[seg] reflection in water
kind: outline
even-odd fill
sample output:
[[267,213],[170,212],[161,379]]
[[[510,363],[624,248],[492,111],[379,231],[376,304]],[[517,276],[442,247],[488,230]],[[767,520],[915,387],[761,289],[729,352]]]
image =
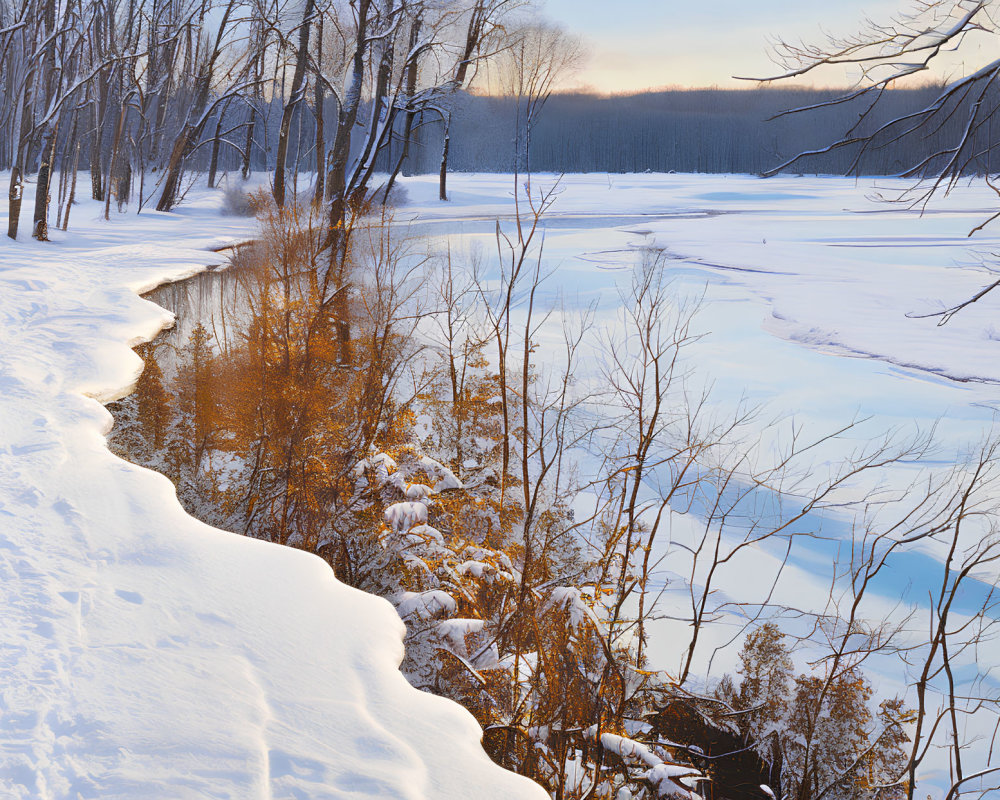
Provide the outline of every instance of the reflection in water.
[[[353,276],[333,273],[320,254],[320,233],[308,219],[290,229],[273,216],[265,225],[263,238],[234,254],[232,269],[208,273],[156,290],[149,298],[173,311],[180,322],[171,332],[139,350],[147,365],[134,394],[111,409],[118,420],[110,444],[126,458],[162,471],[176,484],[181,501],[191,513],[215,525],[263,539],[319,553],[352,526],[344,515],[357,500],[355,466],[369,454],[375,442],[388,447],[408,430],[406,413],[393,401],[393,391],[408,350],[407,332],[393,318],[406,295],[391,279],[392,259],[369,271],[362,303],[345,288]],[[362,264],[372,247],[388,248],[375,228],[355,232],[353,261]]]

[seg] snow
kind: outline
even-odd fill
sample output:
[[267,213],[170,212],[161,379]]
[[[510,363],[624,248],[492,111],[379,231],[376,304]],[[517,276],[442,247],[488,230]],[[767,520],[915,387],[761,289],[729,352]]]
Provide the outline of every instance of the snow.
[[591,621],[597,630],[603,633],[604,627],[593,611],[584,600],[580,589],[576,587],[554,587],[549,594],[549,600],[553,606],[565,609],[569,615],[572,627],[580,627],[587,620]]
[[483,630],[484,624],[482,620],[475,619],[456,618],[441,621],[435,630],[449,643],[454,650],[463,650],[466,646],[466,637],[471,634],[478,633]]
[[405,494],[408,500],[423,503],[425,506],[429,496],[433,493],[433,489],[425,484],[414,483],[408,485]]
[[[111,457],[102,439],[112,422],[100,403],[127,393],[142,365],[126,346],[153,337],[170,317],[134,293],[222,260],[206,249],[248,236],[248,221],[218,216],[219,195],[195,191],[175,214],[144,213],[100,221],[96,203],[74,208],[69,235],[54,232],[52,244],[0,241],[0,667],[0,797],[543,797],[531,784],[492,767],[478,744],[480,732],[469,715],[445,701],[411,690],[399,674],[401,623],[390,605],[337,584],[326,565],[311,556],[209,529],[183,514],[166,479]],[[991,429],[1000,395],[1000,339],[995,312],[1000,296],[989,296],[942,326],[923,316],[960,302],[995,280],[987,254],[1000,250],[1000,227],[966,237],[989,213],[996,198],[986,186],[961,187],[924,213],[875,201],[905,190],[904,181],[673,175],[566,176],[557,204],[545,222],[545,265],[558,268],[546,290],[576,307],[599,301],[595,329],[615,325],[617,290],[644,249],[662,249],[678,295],[706,298],[696,324],[705,335],[692,350],[696,382],[714,387],[712,402],[723,413],[746,399],[767,404],[761,421],[787,417],[816,432],[863,416],[856,440],[893,428],[935,427],[941,465]],[[450,175],[451,203],[438,202],[434,177],[404,178],[411,202],[397,213],[417,232],[453,237],[490,253],[496,217],[511,215],[511,177]],[[825,599],[831,550],[800,548],[783,568],[783,554],[753,547],[719,577],[720,598],[764,598],[778,569],[784,570],[771,601],[803,606],[810,597]],[[387,522],[401,531],[427,519],[423,498],[461,485],[447,467],[427,460],[428,485],[411,484],[410,502],[391,507]],[[883,619],[906,610],[906,592],[918,593],[935,557],[929,552],[876,588]],[[652,629],[649,655],[655,665],[672,666],[689,631],[681,618]],[[539,362],[558,359],[562,317],[556,313],[540,336]],[[451,613],[448,594],[409,598],[413,614]],[[689,515],[670,513],[670,537],[681,544],[700,530]],[[706,655],[728,642],[734,630],[722,622],[703,631]],[[682,596],[687,565],[670,562],[658,577]],[[381,454],[360,465],[387,477],[396,464]],[[552,599],[582,613],[586,603],[561,588]],[[888,694],[901,679],[897,663],[881,677]],[[724,656],[695,670],[731,669]],[[482,562],[472,554],[462,568],[474,573]],[[417,525],[409,533],[434,537],[433,529]],[[903,464],[891,482],[912,478]],[[455,620],[456,638],[473,621]],[[536,186],[556,179],[535,175]]]
[[431,590],[423,592],[403,592],[398,599],[396,609],[400,617],[404,619],[411,617],[419,619],[431,619],[449,616],[457,611],[457,603],[450,595],[441,590]]
[[464,488],[462,483],[449,468],[437,461],[425,455],[420,457],[419,462],[429,475],[433,476],[437,480],[433,489],[437,492]]
[[[883,492],[909,485],[922,471],[943,472],[996,429],[1000,389],[1000,288],[940,326],[939,314],[997,281],[1000,223],[968,236],[996,210],[996,193],[980,182],[960,185],[925,208],[881,202],[908,193],[909,181],[785,176],[767,180],[733,175],[596,175],[532,176],[536,191],[559,182],[559,198],[543,220],[545,248],[542,272],[552,274],[539,294],[558,309],[538,333],[535,364],[561,366],[563,323],[574,310],[597,304],[592,327],[612,340],[622,317],[619,288],[627,285],[642,254],[661,253],[676,298],[702,302],[692,330],[703,337],[687,351],[691,396],[711,388],[709,407],[723,420],[745,404],[762,405],[748,439],[775,436],[767,427],[776,420],[806,441],[861,419],[850,434],[814,450],[815,474],[821,477],[853,450],[894,430],[902,439],[933,431],[936,449],[921,463],[901,462],[874,478]],[[821,524],[824,540],[797,541],[786,562],[784,547],[751,546],[717,572],[713,597],[733,610],[703,628],[693,674],[709,680],[733,669],[743,627],[756,602],[820,612],[826,604],[837,548],[851,537],[851,521],[833,511],[810,515],[801,526]],[[511,222],[513,183],[510,175],[450,175],[451,203],[438,203],[434,177],[406,178],[409,203],[400,211],[412,228],[450,242],[452,256],[492,252],[496,217]],[[647,655],[651,666],[673,671],[690,638],[690,584],[701,579],[684,551],[705,532],[696,516],[672,512],[654,552],[661,618],[650,624]],[[872,620],[899,620],[916,608],[910,633],[915,646],[926,641],[926,590],[939,587],[941,550],[927,543],[884,571],[870,588],[865,611]],[[1000,661],[1000,644],[992,640],[963,655],[962,677],[998,686],[987,667]],[[895,656],[866,662],[880,697],[904,690],[907,670]],[[1000,577],[995,570],[957,599],[956,613],[964,622]],[[947,759],[925,761],[920,784],[929,791],[947,785]],[[967,717],[968,739],[989,742],[994,719],[987,713]],[[583,361],[573,377],[583,385],[600,380],[601,354]],[[972,744],[968,758],[984,761],[986,745]],[[573,503],[579,519],[587,518],[586,496]],[[860,482],[851,490],[858,495],[874,487]]]
[[494,571],[493,567],[486,563],[474,560],[468,560],[458,565],[455,569],[456,573],[463,576],[471,575],[477,579],[481,579],[485,575],[487,575]]
[[692,771],[686,771],[674,765],[664,764],[658,764],[644,773],[642,777],[656,789],[659,797],[676,798],[680,800],[694,800],[700,796],[682,787],[678,782],[683,782],[686,776],[692,775]]
[[701,777],[701,773],[691,767],[665,762],[643,744],[622,736],[610,733],[601,733],[600,740],[602,747],[607,751],[619,756],[628,763],[637,763],[650,767],[640,776],[657,790],[657,797],[673,797],[691,800],[698,797],[695,793],[684,788],[678,782]]
[[104,223],[94,202],[75,207],[69,235],[53,231],[54,243],[0,240],[0,619],[0,797],[9,798],[381,798],[545,797],[535,785],[493,766],[479,745],[481,732],[472,717],[458,706],[410,688],[398,670],[403,625],[388,602],[345,588],[318,557],[208,528],[183,513],[168,479],[118,460],[104,445],[112,420],[101,403],[127,392],[142,364],[127,346],[150,338],[171,320],[164,311],[138,298],[134,292],[190,274],[222,259],[205,249],[248,236],[249,221],[219,216],[220,194],[195,191],[176,214],[122,215]]
[[420,540],[429,543],[433,541],[443,545],[443,536],[438,530],[431,526],[424,524],[413,526],[409,530],[408,535],[415,536]]
[[426,504],[422,502],[400,502],[388,506],[384,512],[386,524],[391,528],[398,531],[409,530],[412,526],[426,524],[428,516],[428,512]]
[[[662,759],[655,755],[645,745],[622,736],[606,732],[601,734],[600,741],[602,746],[605,750],[621,757],[627,761],[638,761],[650,767],[654,767],[662,763]],[[680,770],[677,775],[697,775],[697,771],[688,767],[683,768],[675,767]]]

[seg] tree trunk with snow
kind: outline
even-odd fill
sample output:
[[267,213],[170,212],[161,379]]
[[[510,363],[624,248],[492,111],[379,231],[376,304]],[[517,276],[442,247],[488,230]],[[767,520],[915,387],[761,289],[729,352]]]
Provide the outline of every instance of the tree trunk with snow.
[[394,166],[386,183],[383,199],[383,204],[388,202],[390,193],[402,166],[409,154],[410,145],[416,113],[415,100],[419,62],[417,52],[423,21],[422,15],[418,14],[412,23],[409,40],[408,61],[406,68],[406,82],[405,87],[406,109],[401,137],[402,143],[400,154]]
[[57,130],[57,124],[51,124],[46,126],[42,136],[41,158],[37,180],[33,219],[33,238],[40,241],[48,241],[48,210],[52,169],[55,157]]
[[451,113],[447,113],[444,121],[445,131],[442,146],[442,153],[439,174],[439,199],[442,201],[448,201],[447,190],[447,169],[450,144],[450,135]]

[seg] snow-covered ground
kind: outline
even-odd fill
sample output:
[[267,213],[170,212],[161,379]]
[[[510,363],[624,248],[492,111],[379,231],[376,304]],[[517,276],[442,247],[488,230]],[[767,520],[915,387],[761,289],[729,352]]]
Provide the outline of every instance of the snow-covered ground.
[[196,193],[174,214],[114,215],[110,224],[100,220],[98,205],[87,201],[74,209],[69,235],[54,231],[52,244],[32,242],[23,217],[21,241],[0,240],[0,793],[3,798],[354,798],[482,798],[545,797],[539,788],[490,764],[479,743],[481,732],[470,715],[454,704],[411,689],[396,668],[401,656],[402,625],[389,603],[341,586],[319,558],[208,528],[183,514],[168,479],[123,462],[109,453],[103,437],[113,421],[101,403],[128,390],[142,364],[127,346],[151,337],[169,321],[162,310],[138,298],[135,292],[222,260],[205,248],[248,235],[250,221],[219,216],[220,194]]

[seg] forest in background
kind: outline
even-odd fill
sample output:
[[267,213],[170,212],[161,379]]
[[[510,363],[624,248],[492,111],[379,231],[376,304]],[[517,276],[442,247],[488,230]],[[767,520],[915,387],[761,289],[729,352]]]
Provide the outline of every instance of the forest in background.
[[[530,168],[544,173],[619,172],[763,173],[778,168],[802,152],[827,146],[832,131],[848,131],[868,104],[863,99],[818,109],[810,114],[784,114],[787,110],[827,103],[843,92],[766,87],[741,89],[679,89],[615,96],[568,93],[552,94],[530,137]],[[512,154],[517,115],[511,98],[463,93],[456,104],[450,164],[458,171],[512,172],[515,166]],[[783,171],[811,174],[900,174],[932,152],[962,123],[960,116],[933,137],[912,136],[890,147],[870,149],[855,163],[861,145],[803,158]],[[865,122],[866,131],[924,107],[940,93],[941,86],[887,91],[871,118]],[[434,148],[419,144],[413,150],[409,169],[418,174],[436,171]],[[993,172],[1000,163],[985,144],[992,136],[986,130],[979,141],[980,157],[970,171]]]
[[[797,157],[828,145],[831,131],[848,131],[868,105],[864,99],[830,105],[840,91],[763,87],[743,89],[679,89],[614,96],[556,92],[544,98],[544,110],[532,120],[530,135],[517,97],[459,91],[450,100],[448,168],[454,171],[508,173],[516,169],[555,173],[594,172],[667,172],[764,174],[773,170],[804,174],[863,175],[902,175],[954,138],[963,120],[957,114],[931,136],[909,135],[889,146],[863,148],[863,144]],[[209,99],[215,110],[206,118],[200,146],[184,159],[188,169],[220,179],[224,175],[241,176],[275,169],[285,105],[277,100],[255,102],[252,107]],[[437,108],[415,112],[412,120],[398,118],[376,154],[373,170],[376,174],[432,174],[440,171],[445,124]],[[315,104],[301,103],[287,121],[285,159],[296,191],[303,173],[314,175],[324,131],[337,131],[338,109],[334,103],[324,104],[320,127]],[[867,132],[926,107],[941,92],[941,86],[887,91],[862,125]],[[98,123],[96,138],[84,140],[74,158],[104,172],[110,153],[101,154],[115,138],[113,125],[106,130]],[[978,154],[965,168],[966,174],[992,174],[1000,164],[988,143],[994,140],[990,126],[971,145]],[[136,192],[144,158],[130,155],[125,169]],[[70,150],[69,139],[80,132],[63,130],[57,136],[56,150]],[[0,145],[0,169],[10,168],[10,154]],[[943,159],[939,156],[922,167],[931,175]],[[369,101],[361,101],[358,114],[363,118],[371,114]],[[810,114],[787,114],[788,110],[816,106]],[[365,146],[355,141],[350,155],[357,158]],[[181,111],[163,110],[166,120]],[[311,192],[311,176],[301,189]]]
[[[552,173],[613,172],[763,173],[778,168],[802,152],[826,146],[831,131],[847,131],[867,105],[862,99],[818,109],[811,114],[785,114],[789,109],[821,105],[841,95],[839,91],[762,87],[742,89],[680,89],[615,96],[569,93],[551,93],[526,136],[526,121],[515,97],[465,92],[455,94],[450,125],[449,166],[456,171],[508,173],[518,169]],[[860,146],[805,157],[783,170],[811,174],[858,174],[889,175],[903,173],[953,135],[960,117],[933,137],[910,136],[901,144],[869,150],[857,162]],[[401,129],[379,158],[377,170],[387,174],[402,156],[402,174],[434,174],[440,169],[443,122],[435,111],[418,114],[404,148]],[[940,86],[888,91],[866,125],[869,129],[924,107],[940,93]],[[251,155],[253,170],[273,169],[272,144],[277,138],[281,107],[267,105]],[[295,118],[289,150],[296,165],[309,167],[315,157],[316,113],[308,110]],[[992,148],[983,145],[992,133],[985,130],[978,159],[968,172],[993,172]],[[217,168],[235,173],[241,169],[239,155],[225,150]],[[240,126],[240,112],[230,112],[222,124],[223,130]],[[210,154],[204,152],[195,162],[203,170],[210,169]],[[519,140],[527,140],[528,158],[517,158]],[[328,112],[323,124],[328,129],[337,122]]]

